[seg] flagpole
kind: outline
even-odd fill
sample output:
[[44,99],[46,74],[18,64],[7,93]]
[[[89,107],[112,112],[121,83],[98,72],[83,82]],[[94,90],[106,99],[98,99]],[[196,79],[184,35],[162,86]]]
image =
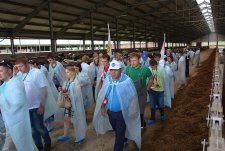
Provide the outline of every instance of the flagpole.
[[108,42],[107,49],[107,53],[111,58],[112,56],[111,43],[111,39],[110,32],[109,23],[107,23],[108,29]]

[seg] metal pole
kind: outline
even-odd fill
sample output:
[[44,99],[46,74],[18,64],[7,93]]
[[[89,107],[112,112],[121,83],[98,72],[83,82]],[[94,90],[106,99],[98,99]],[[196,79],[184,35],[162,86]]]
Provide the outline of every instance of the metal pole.
[[107,49],[106,48],[105,44],[105,40],[103,40],[103,50]]
[[135,24],[133,22],[133,47],[135,50]]
[[218,37],[218,33],[216,33],[217,37],[217,49],[218,47],[218,41],[219,41]]
[[91,29],[90,28],[91,31],[91,49],[94,50],[94,43],[93,30],[93,14],[91,11],[90,16],[90,23],[91,27],[90,25]]
[[83,39],[83,51],[85,51],[85,39]]
[[14,46],[14,42],[13,35],[12,33],[10,38],[11,44],[11,51],[13,58],[15,55]]
[[116,49],[119,49],[119,45],[118,32],[118,19],[116,17],[116,43],[117,41]]
[[48,0],[48,9],[49,19],[50,31],[51,45],[51,52],[54,53],[56,52],[56,40],[54,38],[53,28],[52,17],[52,9],[51,0]]
[[209,46],[210,39],[210,35],[208,33],[208,48],[210,45]]
[[39,51],[41,51],[40,40],[39,38]]

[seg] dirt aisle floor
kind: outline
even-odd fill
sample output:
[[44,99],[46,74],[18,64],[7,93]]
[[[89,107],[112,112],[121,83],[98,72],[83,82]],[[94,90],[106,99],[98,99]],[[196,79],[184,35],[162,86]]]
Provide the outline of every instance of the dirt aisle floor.
[[[158,120],[156,124],[151,126],[147,126],[143,131],[142,150],[145,151],[198,151],[202,150],[201,142],[204,138],[208,138],[208,129],[206,125],[206,118],[208,110],[207,106],[209,103],[209,96],[211,87],[212,73],[214,63],[215,55],[214,50],[209,50],[201,52],[201,63],[200,68],[196,68],[192,67],[190,69],[191,76],[187,82],[187,86],[182,90],[177,91],[177,83],[175,83],[175,88],[176,92],[172,110],[167,108],[165,112],[168,118],[164,123]],[[87,138],[84,143],[73,145],[74,138],[68,141],[62,142],[57,142],[56,138],[63,133],[63,123],[54,123],[58,127],[51,133],[52,143],[52,150],[55,151],[112,151],[114,143],[114,133],[110,132],[104,135],[100,136],[96,136],[96,134],[92,124],[92,114],[87,114],[88,124],[88,131]],[[129,145],[125,149],[125,151],[133,151],[137,150],[133,142],[129,141]],[[146,120],[150,118],[149,110],[149,106],[147,106],[145,116]],[[72,128],[70,133],[73,134]]]

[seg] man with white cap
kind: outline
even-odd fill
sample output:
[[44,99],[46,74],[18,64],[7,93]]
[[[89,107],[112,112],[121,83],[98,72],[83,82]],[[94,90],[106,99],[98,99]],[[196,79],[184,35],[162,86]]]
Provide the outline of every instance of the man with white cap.
[[[3,118],[6,128],[6,130],[7,138],[5,143],[9,143],[10,137],[11,135],[12,140],[15,145],[17,150],[20,151],[32,151],[36,150],[36,148],[33,142],[32,136],[30,119],[25,89],[23,82],[13,76],[13,65],[7,60],[2,60],[0,63],[0,80],[4,81],[4,82],[0,87],[0,107]],[[5,146],[4,145],[3,150],[5,150]]]
[[140,111],[138,102],[138,98],[136,90],[132,80],[126,75],[122,73],[122,67],[119,61],[113,60],[110,64],[109,71],[110,69],[110,75],[107,76],[102,87],[100,91],[96,102],[97,102],[95,111],[93,121],[97,134],[107,133],[107,127],[98,127],[106,122],[108,119],[112,127],[115,132],[116,139],[115,140],[114,151],[119,151],[123,150],[124,143],[126,138],[135,141],[140,150],[141,144],[141,134]]

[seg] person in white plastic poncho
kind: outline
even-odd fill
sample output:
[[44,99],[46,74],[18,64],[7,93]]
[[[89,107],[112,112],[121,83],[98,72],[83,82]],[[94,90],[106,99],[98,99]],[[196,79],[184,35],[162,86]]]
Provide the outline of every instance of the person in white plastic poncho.
[[174,75],[170,76],[169,83],[170,81],[170,86],[171,98],[174,99],[174,82],[176,79],[177,66],[175,62],[176,61],[174,61],[172,56],[167,56],[167,62],[166,63],[170,68],[173,74]]
[[49,73],[50,79],[52,79],[57,89],[58,89],[58,87],[62,86],[63,83],[65,79],[64,71],[64,67],[63,66],[60,62],[56,61],[56,59],[54,55],[52,54],[51,53],[48,57],[49,67]]
[[122,73],[121,65],[119,61],[113,60],[110,64],[109,71],[110,69],[110,75],[106,77],[102,88],[99,93],[95,110],[93,121],[94,126],[97,134],[103,134],[107,132],[108,128],[103,126],[102,125],[109,120],[111,125],[115,132],[115,140],[114,151],[119,151],[123,150],[124,143],[126,140],[125,138],[135,141],[140,150],[141,146],[141,129],[140,112],[137,93],[134,85],[132,80],[126,75]]
[[200,48],[197,48],[195,52],[195,58],[196,68],[200,67],[199,66],[200,60]]
[[76,75],[76,79],[79,81],[81,88],[83,99],[84,107],[87,112],[87,109],[91,109],[92,105],[94,104],[94,100],[93,95],[91,79],[89,77],[86,73],[87,72],[83,72],[81,65],[81,63],[77,62],[74,67],[75,67]]
[[26,96],[25,88],[23,82],[16,77],[13,77],[13,65],[7,60],[3,60],[0,64],[0,80],[4,81],[0,88],[0,107],[5,124],[6,128],[14,143],[18,151],[35,151],[36,147],[33,142],[31,128],[29,113]]
[[101,62],[99,63],[101,63],[99,68],[97,76],[97,80],[95,90],[95,100],[97,100],[98,94],[101,89],[105,79],[109,73],[109,66],[110,56],[108,54],[104,54],[101,58]]
[[177,80],[179,84],[179,89],[183,89],[186,84],[186,74],[185,76],[186,72],[185,73],[186,66],[186,62],[185,57],[182,49],[181,51],[180,49],[179,54],[180,57],[178,63],[177,79]]
[[140,62],[141,64],[146,66],[149,67],[150,66],[149,63],[150,59],[151,60],[148,56],[148,52],[147,51],[143,51],[142,55],[141,56]]
[[93,61],[90,65],[89,68],[90,74],[89,78],[90,77],[92,85],[93,91],[93,95],[95,95],[95,90],[97,79],[98,72],[100,64],[99,66],[99,58],[98,54],[94,54],[93,57]]
[[15,74],[24,82],[25,87],[29,110],[31,123],[32,131],[32,135],[36,145],[40,151],[43,147],[41,136],[43,138],[44,142],[44,150],[46,151],[50,150],[51,146],[51,139],[48,132],[47,128],[44,126],[43,122],[52,115],[55,114],[58,108],[56,103],[55,102],[53,94],[45,76],[39,69],[34,68],[30,68],[27,58],[21,57],[23,58],[18,58],[16,61],[16,66],[20,72],[15,71],[19,73]]
[[[164,105],[171,108],[172,105],[171,100],[172,96],[171,98],[171,90],[170,92],[171,84],[170,79],[173,75],[172,71],[168,65],[168,63],[167,65],[164,59],[166,56],[167,55],[161,56],[161,54],[159,53],[155,53],[154,58],[155,62],[156,60],[158,64],[157,63],[157,67],[162,73],[163,77],[163,81],[164,95]],[[151,102],[151,99],[150,100]]]
[[64,115],[64,133],[63,135],[58,137],[58,141],[63,141],[68,140],[72,138],[73,137],[69,135],[69,130],[71,122],[72,122],[76,135],[76,139],[74,142],[74,143],[78,143],[82,142],[85,138],[86,136],[86,132],[87,128],[85,112],[83,103],[83,99],[82,95],[81,88],[80,84],[76,77],[76,72],[74,67],[72,66],[68,66],[65,71],[65,72],[67,79],[64,83],[62,88],[59,94],[59,98],[61,98],[61,95],[65,95],[68,96],[71,103],[71,107],[67,108],[65,108]]
[[[29,59],[29,61],[28,62],[31,68],[35,68],[40,69],[45,76],[50,86],[55,102],[56,103],[58,99],[58,91],[55,85],[49,75],[49,73],[47,69],[44,65],[39,64],[39,62],[37,60],[33,59]],[[52,125],[52,121],[54,121],[54,115],[52,115],[52,116],[48,118],[45,122],[47,128],[49,132],[51,131],[56,127]]]

